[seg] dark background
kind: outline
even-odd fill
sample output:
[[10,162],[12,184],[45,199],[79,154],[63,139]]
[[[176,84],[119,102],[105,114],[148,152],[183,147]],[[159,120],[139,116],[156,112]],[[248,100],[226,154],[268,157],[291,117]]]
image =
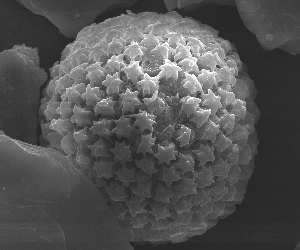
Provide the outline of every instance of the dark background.
[[[216,226],[200,236],[195,236],[186,242],[174,245],[170,244],[157,246],[153,249],[189,249],[193,250],[236,249],[282,249],[286,250],[293,249],[300,240],[300,113],[300,55],[294,56],[278,49],[267,51],[261,48],[255,36],[247,30],[239,16],[237,9],[233,7],[210,5],[194,11],[187,12],[179,10],[179,14],[196,19],[210,26],[219,31],[219,36],[234,44],[241,59],[247,66],[249,76],[254,82],[258,92],[256,99],[261,115],[256,128],[259,136],[258,154],[255,161],[255,168],[242,204],[238,205],[236,211],[227,218],[218,222]],[[31,47],[39,47],[40,66],[49,73],[49,68],[60,59],[60,54],[67,44],[74,41],[58,33],[58,29],[42,16],[36,15],[25,9],[13,0],[0,0],[0,51],[10,49],[15,45],[24,44]],[[154,11],[160,13],[167,13],[163,0],[140,0],[128,9],[135,13],[146,11]],[[108,18],[125,13],[125,9],[107,13],[98,17],[96,22],[101,22]],[[134,249],[151,249],[151,246],[138,246],[134,245]]]

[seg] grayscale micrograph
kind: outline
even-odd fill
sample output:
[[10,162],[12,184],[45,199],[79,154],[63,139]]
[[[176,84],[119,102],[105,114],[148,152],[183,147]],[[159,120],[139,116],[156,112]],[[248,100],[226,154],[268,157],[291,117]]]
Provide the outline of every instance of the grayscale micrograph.
[[292,0],[116,0],[109,1],[92,0],[1,0],[0,5],[0,188],[1,192],[0,235],[0,249],[7,250],[47,249],[60,250],[98,250],[236,249],[298,249],[300,240],[300,175],[299,164],[300,134],[299,127],[300,89],[298,85],[300,58],[300,4]]

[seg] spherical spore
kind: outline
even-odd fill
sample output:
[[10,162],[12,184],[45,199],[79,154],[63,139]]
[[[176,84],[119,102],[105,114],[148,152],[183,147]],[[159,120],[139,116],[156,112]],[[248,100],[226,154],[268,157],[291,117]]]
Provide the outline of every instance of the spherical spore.
[[167,242],[181,242],[192,236],[201,234],[217,223],[217,218],[224,218],[234,211],[234,205],[242,201],[246,186],[254,167],[253,163],[258,141],[256,137],[254,126],[259,116],[259,112],[253,100],[256,94],[254,84],[242,69],[242,64],[233,46],[227,41],[219,37],[214,29],[189,18],[184,18],[175,12],[160,14],[149,12],[134,14],[128,10],[128,14],[109,19],[102,23],[89,26],[80,31],[75,41],[63,51],[61,61],[55,64],[51,71],[51,79],[45,91],[41,106],[43,135],[50,145],[66,155],[98,188],[115,215],[120,225],[130,241],[158,243]]

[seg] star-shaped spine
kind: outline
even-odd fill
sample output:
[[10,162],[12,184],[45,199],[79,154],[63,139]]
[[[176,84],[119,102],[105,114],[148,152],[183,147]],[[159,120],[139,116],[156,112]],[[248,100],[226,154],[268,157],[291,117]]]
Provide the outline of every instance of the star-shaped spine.
[[[147,212],[142,212],[137,214],[129,220],[133,228],[138,229],[140,229],[147,224],[150,220],[149,220]],[[138,201],[136,202],[141,202],[144,204],[146,203],[147,205],[147,202],[142,202],[142,200],[144,200],[147,194],[146,193],[142,195],[135,195],[139,198],[135,199]],[[137,185],[141,185],[141,188],[145,188],[143,187],[147,184],[140,184],[140,183]],[[147,192],[149,193],[151,192],[149,191]],[[148,191],[144,191],[146,192]]]
[[100,98],[98,97],[100,93],[99,92],[99,87],[91,87],[91,86],[89,83],[86,88],[86,92],[81,95],[82,99],[86,100],[86,105],[93,105],[96,103],[94,102],[100,101]]
[[139,66],[139,61],[131,61],[129,66],[123,68],[122,70],[122,72],[123,70],[127,77],[127,79],[130,79],[135,85],[137,82],[137,80],[139,76],[144,75],[143,71],[141,66]]
[[220,125],[216,125],[215,123],[210,120],[208,120],[208,124],[207,122],[206,127],[204,131],[203,135],[201,139],[209,140],[214,143],[216,140],[216,136],[220,131],[219,129]]
[[235,115],[233,114],[228,113],[226,110],[222,110],[223,114],[220,118],[219,123],[220,127],[226,131],[226,135],[230,134],[233,130],[235,123]]
[[215,145],[218,149],[221,153],[222,152],[228,147],[232,144],[232,142],[229,138],[224,135],[222,131],[220,131],[217,136],[217,141],[216,139]]
[[107,52],[107,56],[111,55],[109,54],[115,54],[113,55],[117,54],[117,55],[121,54],[121,52],[123,48],[123,43],[121,43],[125,40],[121,38],[119,39],[118,39],[115,37],[113,37],[111,42],[108,45]]
[[70,79],[68,74],[67,74],[63,76],[54,82],[57,83],[56,88],[55,86],[55,91],[56,93],[60,93],[61,95],[65,92],[66,88],[67,88],[71,87],[74,82],[72,79]]
[[152,94],[157,90],[158,86],[158,82],[159,78],[157,77],[150,77],[146,72],[142,80],[137,82],[137,85],[141,86],[143,94],[144,97],[147,94]]
[[198,73],[200,72],[198,67],[197,65],[197,61],[198,59],[194,57],[190,57],[192,58],[186,58],[180,61],[178,64],[179,65],[183,66],[185,70],[185,72],[189,73],[191,71],[195,71],[193,72]]
[[103,116],[115,115],[115,112],[113,107],[116,102],[117,101],[112,101],[112,98],[110,97],[106,99],[103,99],[96,104],[94,108],[94,111],[96,116],[100,114]]
[[75,105],[73,109],[73,115],[70,120],[71,120],[72,123],[76,123],[80,126],[85,125],[91,125],[91,119],[92,121],[91,115],[92,117],[91,111],[88,111],[83,108],[79,107],[80,106]]
[[126,92],[119,95],[122,101],[123,109],[122,108],[123,114],[126,111],[131,111],[129,112],[134,113],[134,106],[141,105],[141,103],[138,99],[137,95],[140,93],[137,91],[132,92],[127,88]]
[[61,115],[63,119],[70,119],[72,115],[73,111],[71,107],[71,103],[69,102],[68,102],[67,98],[64,98],[60,104],[60,106],[56,109],[56,113]]
[[230,164],[228,164],[227,160],[224,161],[223,157],[219,156],[218,156],[214,164],[212,166],[211,164],[212,171],[214,174],[214,176],[218,177],[218,181],[221,180],[223,180],[228,177],[228,173],[231,167]]
[[125,141],[124,141],[121,143],[120,143],[117,141],[115,141],[115,148],[114,148],[110,150],[114,155],[114,160],[117,161],[121,162],[123,164],[127,163],[125,162],[130,162],[132,161],[130,148],[129,144],[128,146],[125,145]]
[[[191,212],[190,210],[193,206],[193,204],[191,202],[191,198],[184,197],[180,199],[179,200],[176,196],[176,202],[173,206],[178,215],[184,215],[188,217],[189,214],[194,214],[189,212]],[[182,219],[181,216],[177,216],[176,220],[175,221],[176,224]],[[191,224],[189,223],[191,222],[186,222],[187,225]]]
[[69,155],[78,153],[77,152],[77,149],[78,145],[74,139],[73,134],[72,132],[68,132],[61,140],[61,148],[65,153]]
[[106,80],[103,81],[102,84],[103,85],[107,87],[106,90],[108,96],[112,94],[113,93],[119,94],[119,86],[122,82],[123,81],[119,79],[119,73],[117,72],[112,75],[114,76],[112,76],[108,74],[107,73]]
[[130,27],[124,30],[125,32],[124,36],[125,40],[130,41],[136,41],[136,42],[140,41],[145,37],[143,33],[141,33],[140,28],[136,26],[134,27]]
[[214,154],[213,156],[214,146],[209,147],[208,145],[204,146],[203,144],[200,144],[199,149],[196,150],[192,150],[193,154],[194,152],[196,156],[201,165],[203,165],[207,162],[210,161],[214,161],[215,159]]
[[224,107],[225,107],[230,104],[233,104],[235,101],[235,94],[233,92],[229,92],[225,90],[224,90],[221,88],[219,88],[218,91],[219,95],[221,98],[221,102]]
[[179,172],[175,170],[174,166],[167,167],[165,165],[163,168],[163,179],[167,186],[171,188],[172,182],[177,181],[181,179],[180,173]]
[[189,179],[187,178],[186,178],[183,174],[181,183],[177,186],[174,188],[180,190],[180,194],[178,198],[180,198],[189,195],[197,194],[197,188],[198,184],[197,182],[195,183],[196,180],[195,177],[193,177]]
[[[156,202],[156,203],[151,209],[153,210],[148,212],[154,216],[155,216],[155,220],[156,224],[153,227],[154,230],[157,230],[166,229],[171,226],[171,222],[166,219],[166,218],[170,216],[171,214],[169,210],[169,205],[161,202]],[[163,223],[164,222],[166,223]]]
[[[195,220],[191,221],[194,213],[192,210],[191,212],[189,207],[188,205],[186,209],[185,207],[185,211],[177,210],[176,207],[174,207],[177,212],[177,216],[174,219],[173,225],[176,226],[184,225],[188,225],[190,226],[194,221]],[[184,202],[186,202],[185,200]]]
[[215,114],[218,109],[222,107],[221,101],[220,103],[221,98],[220,96],[216,96],[211,89],[208,89],[208,94],[204,94],[204,93],[201,95],[203,99],[203,105],[207,106],[211,111],[212,114]]
[[147,198],[151,198],[152,196],[150,190],[151,186],[151,182],[149,181],[148,181],[144,183],[139,182],[138,181],[137,186],[131,188],[132,193],[139,197],[139,198],[143,199]]
[[149,24],[147,28],[143,31],[146,33],[152,34],[152,35],[161,37],[162,36],[165,34],[167,34],[169,32],[167,28],[168,28],[168,24],[160,22],[161,21],[157,21],[156,23]]
[[92,130],[92,136],[99,135],[100,137],[104,137],[109,138],[111,134],[111,127],[112,121],[110,120],[103,119],[98,121],[93,121],[93,125],[90,129],[91,132]]
[[192,171],[193,173],[194,169],[195,163],[193,158],[191,154],[185,153],[186,154],[179,153],[179,162],[174,163],[173,166],[176,168],[180,169],[182,174],[187,173],[185,172]]
[[150,175],[151,175],[157,172],[158,171],[154,166],[155,163],[152,157],[149,160],[146,155],[145,157],[144,157],[140,160],[135,160],[136,166],[141,169],[146,173]]
[[126,118],[124,117],[126,116],[122,115],[119,120],[114,120],[114,122],[117,126],[112,130],[112,134],[113,133],[117,134],[118,138],[121,138],[122,136],[128,138],[130,138],[130,133],[133,129],[133,128],[130,124],[131,118]]
[[151,54],[156,54],[160,55],[164,59],[168,59],[171,52],[170,48],[168,43],[162,43],[164,44],[160,44],[155,47],[151,52]]
[[187,45],[191,47],[198,46],[199,50],[199,52],[204,52],[206,51],[204,43],[195,37],[188,37],[187,39],[186,37]]
[[137,43],[136,42],[132,42],[131,45],[127,46],[124,52],[123,51],[123,55],[128,55],[132,62],[137,56],[142,56],[143,54],[143,53],[142,49],[146,49],[145,48],[141,46]]
[[58,133],[63,133],[67,131],[67,132],[72,131],[74,130],[74,126],[70,120],[66,119],[52,119],[50,124],[49,127],[51,129],[57,132]]
[[134,218],[137,214],[146,212],[145,208],[143,208],[147,205],[147,201],[140,202],[142,201],[125,200],[126,205],[129,207],[129,211]]
[[170,145],[164,147],[160,145],[158,145],[158,150],[156,154],[153,156],[156,157],[158,160],[158,164],[160,164],[164,162],[168,165],[170,165],[170,161],[176,159],[175,155],[177,155],[178,151],[174,150],[175,149],[175,145],[174,144],[170,144]]
[[103,178],[109,178],[113,177],[112,172],[112,166],[116,163],[112,162],[105,162],[102,160],[100,161],[95,161],[94,164],[93,168],[96,172],[97,176],[97,178],[105,177]]
[[86,80],[87,78],[90,82],[91,86],[94,86],[94,84],[99,82],[101,79],[105,78],[105,73],[104,75],[105,69],[102,67],[101,66],[102,62],[98,62],[94,64],[93,64],[86,68],[86,69],[88,72],[87,76],[86,74]]
[[[86,75],[87,73],[86,69],[88,65],[87,63],[83,63],[79,65],[74,67],[70,72],[69,74],[69,78],[73,79],[75,82],[76,83],[81,83],[86,79]],[[85,57],[86,58],[81,52],[80,54],[80,50],[77,50],[72,56],[76,53],[79,52],[78,57],[74,60],[76,60],[76,65],[78,62],[77,58],[78,59],[80,60],[80,59]],[[71,65],[72,63],[72,58],[71,60]]]
[[146,34],[145,33],[144,38],[139,44],[143,46],[143,45],[148,46],[154,46],[154,47],[160,44],[160,41],[161,43],[163,39],[157,36],[155,36],[150,34]]
[[107,147],[102,139],[100,139],[97,141],[92,145],[88,145],[87,147],[91,150],[91,155],[96,158],[105,157],[109,157],[109,155],[106,151],[106,149]]
[[214,176],[214,174],[213,174],[211,166],[207,168],[208,167],[202,166],[202,170],[199,172],[194,173],[194,177],[195,176],[198,183],[198,188],[202,188],[201,189],[204,187],[209,186],[216,181],[213,180]]
[[183,125],[181,125],[180,134],[180,135],[177,139],[179,142],[180,140],[180,147],[181,147],[185,146],[189,144],[189,142],[191,135],[191,129]]
[[230,113],[235,115],[235,120],[237,123],[240,119],[244,119],[246,114],[246,102],[239,99],[235,99],[234,104],[233,102],[233,106],[230,112]]
[[147,181],[151,179],[152,176],[148,174],[146,174],[143,170],[139,169],[136,171],[136,180],[137,182],[141,182],[142,183]]
[[202,92],[202,87],[197,78],[194,74],[185,73],[185,77],[187,77],[181,82],[183,83],[183,87],[188,89],[192,95],[193,94],[196,92]]
[[193,114],[196,114],[196,112],[199,108],[199,103],[201,103],[201,99],[194,97],[188,97],[184,99],[183,102],[181,109],[181,112],[183,112],[187,114],[187,117],[189,117]]
[[[229,67],[228,67],[226,63],[224,63],[225,65],[218,70],[218,81],[222,81],[224,83],[228,84],[228,88],[227,86],[225,87],[229,90],[231,90],[231,86],[234,86],[236,84],[237,80],[235,76],[236,75],[236,71],[239,71],[233,68]],[[217,52],[213,53],[216,54],[217,54]]]
[[[125,187],[123,184],[119,184],[117,181],[113,181],[109,184],[111,185],[105,185],[104,187],[110,196],[111,200],[113,201],[112,203],[120,201],[124,201],[128,196],[128,195],[125,191]],[[125,214],[127,212],[127,208],[125,212],[124,210]],[[113,207],[115,207],[114,205],[112,208],[113,211]]]
[[90,50],[88,57],[88,58],[89,61],[93,60],[99,63],[103,63],[101,61],[102,56],[107,54],[102,48],[102,46],[95,46],[94,48]]
[[[207,203],[211,201],[210,195],[210,191],[208,190],[203,189],[205,188],[201,188],[198,192],[197,194],[193,195],[194,199],[195,206],[196,205],[200,205],[202,207],[206,205]],[[205,186],[204,187],[209,185],[209,184],[207,185],[201,185],[201,186]],[[200,189],[200,185],[199,184],[198,186]],[[201,183],[202,184],[202,180]]]
[[147,106],[154,102],[157,98],[158,96],[158,90],[156,90],[153,95],[149,98],[144,98],[142,99],[143,101]]
[[88,139],[87,131],[87,127],[86,127],[82,129],[73,133],[73,136],[76,142],[79,143],[80,143],[85,140]]
[[86,84],[84,83],[79,83],[81,84],[77,84],[73,86],[73,89],[81,95],[86,91]]
[[174,61],[176,62],[177,60],[181,60],[187,58],[191,58],[192,56],[190,52],[190,47],[182,44],[181,43],[177,43],[176,51],[177,51],[174,57]]
[[123,62],[123,56],[121,55],[115,56],[117,55],[113,55],[107,62],[105,66],[105,68],[108,68],[113,72],[121,70],[121,69],[126,66],[125,65]]
[[120,181],[126,186],[128,186],[130,182],[135,182],[136,180],[135,176],[135,172],[134,168],[132,169],[128,169],[128,168],[124,166],[121,170],[116,173],[116,175],[115,179]]
[[167,42],[168,42],[169,45],[174,47],[175,49],[175,45],[176,47],[177,43],[179,43],[183,45],[187,44],[185,43],[186,39],[181,35],[183,34],[172,32],[170,32],[163,37],[168,38]]
[[211,112],[211,110],[206,110],[199,108],[193,115],[193,116],[190,120],[196,123],[197,128],[201,128],[202,125],[207,121],[210,116]]
[[177,64],[172,62],[168,59],[165,59],[165,63],[159,67],[161,70],[158,76],[160,78],[165,76],[167,80],[169,77],[173,77],[176,81],[178,78],[178,72],[183,70],[180,68],[182,67],[177,66]]
[[208,66],[213,72],[216,68],[216,65],[224,66],[222,65],[224,64],[219,57],[217,52],[213,53],[213,55],[211,51],[209,51],[204,54],[200,56],[198,60],[200,64],[202,64],[204,66]]
[[141,132],[144,132],[145,129],[147,129],[151,131],[151,132],[153,131],[153,127],[152,126],[155,122],[155,120],[154,120],[156,116],[149,114],[145,111],[144,111],[141,113],[132,115],[136,118],[136,120],[133,125],[134,126],[138,126],[140,128]]
[[43,99],[43,105],[42,103],[44,110],[45,108],[44,113],[45,115],[48,120],[54,119],[58,119],[60,117],[57,111],[57,107],[58,109],[60,105],[60,102],[57,101],[53,98],[52,97],[49,101],[49,103],[45,103]]
[[166,203],[170,203],[170,198],[172,198],[174,194],[173,194],[169,188],[164,185],[160,184],[158,184],[158,189],[155,191],[156,195],[154,198],[156,201],[160,201]]
[[142,135],[141,137],[141,141],[138,148],[136,152],[139,153],[143,153],[141,154],[146,155],[146,153],[150,153],[150,154],[152,153],[152,149],[151,148],[155,143],[155,138],[152,138],[152,134],[147,134],[149,135]]
[[216,77],[217,73],[213,71],[214,72],[204,69],[202,69],[198,75],[197,77],[198,81],[202,84],[203,91],[207,92],[207,91],[213,87],[213,85],[216,85],[217,83]]
[[81,101],[81,94],[77,91],[76,91],[74,87],[68,87],[70,88],[66,88],[66,92],[62,95],[62,99],[63,98],[67,97],[68,98],[68,102],[70,103],[74,102],[75,104],[79,105]]

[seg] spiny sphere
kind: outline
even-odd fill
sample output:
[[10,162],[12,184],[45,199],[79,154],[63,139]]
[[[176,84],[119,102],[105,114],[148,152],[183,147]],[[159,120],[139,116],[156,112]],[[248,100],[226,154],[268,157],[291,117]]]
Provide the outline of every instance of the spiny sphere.
[[67,46],[62,55],[61,62],[55,64],[51,71],[51,79],[45,91],[41,107],[43,115],[42,128],[44,138],[50,142],[50,146],[62,152],[89,178],[94,182],[110,207],[129,240],[135,242],[150,242],[158,244],[164,242],[181,242],[194,235],[200,235],[216,223],[219,217],[224,218],[233,212],[235,203],[241,203],[247,182],[254,168],[253,157],[256,153],[257,141],[254,125],[260,114],[254,103],[255,88],[253,83],[242,69],[242,63],[229,42],[218,37],[214,29],[189,18],[184,18],[175,12],[160,14],[149,12],[134,14],[128,10],[128,14],[109,19],[102,23],[89,26],[80,31],[75,41]]

